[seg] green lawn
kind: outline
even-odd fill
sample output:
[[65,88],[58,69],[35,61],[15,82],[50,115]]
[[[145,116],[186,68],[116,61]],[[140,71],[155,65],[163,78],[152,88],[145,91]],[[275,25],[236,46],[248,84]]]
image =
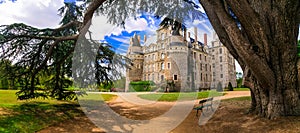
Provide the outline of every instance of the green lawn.
[[215,91],[206,91],[202,92],[198,92],[192,93],[194,92],[188,93],[181,93],[177,92],[171,93],[166,93],[148,94],[142,94],[137,96],[143,99],[155,101],[170,101],[168,102],[176,101],[180,95],[180,100],[187,100],[200,99],[210,97],[219,96],[224,95],[224,93],[220,93]]
[[243,96],[245,97],[240,97],[227,99],[221,100],[224,101],[250,101],[251,100],[251,96]]
[[103,101],[109,101],[117,97],[116,95],[110,94],[86,94],[88,95],[84,95],[84,96],[79,98],[79,100],[95,100],[100,101],[98,100]]
[[[23,101],[18,101],[14,91],[10,90],[0,90],[0,132],[6,133],[19,132],[34,132],[44,128],[48,126],[64,120],[71,119],[77,116],[83,115],[83,113],[79,107],[79,104],[76,102],[72,102],[52,100],[39,99]],[[112,99],[115,95],[106,94],[102,94],[102,100],[106,101]],[[85,97],[89,100],[98,99],[100,94],[96,95],[89,95]]]
[[249,88],[234,88],[234,91],[250,91]]

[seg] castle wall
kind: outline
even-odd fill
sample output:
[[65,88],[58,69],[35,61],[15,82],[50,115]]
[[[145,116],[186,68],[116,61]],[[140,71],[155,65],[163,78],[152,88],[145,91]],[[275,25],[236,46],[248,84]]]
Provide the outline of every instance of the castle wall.
[[[217,40],[213,42],[212,41],[213,47],[208,49],[206,41],[204,46],[199,45],[197,42],[192,43],[192,48],[187,47],[187,42],[184,37],[171,35],[170,29],[159,29],[157,32],[157,40],[146,46],[142,46],[134,44],[129,47],[127,55],[133,62],[132,68],[127,70],[126,77],[127,85],[131,81],[149,80],[154,82],[160,87],[164,89],[169,81],[175,82],[175,91],[195,91],[199,89],[212,87],[219,82],[221,82],[223,87],[227,87],[228,83],[231,82],[233,86],[236,86],[235,69],[234,60],[225,47]],[[132,39],[131,43],[136,42],[135,40],[141,41],[137,36],[138,39]],[[221,47],[222,53],[218,52]]]

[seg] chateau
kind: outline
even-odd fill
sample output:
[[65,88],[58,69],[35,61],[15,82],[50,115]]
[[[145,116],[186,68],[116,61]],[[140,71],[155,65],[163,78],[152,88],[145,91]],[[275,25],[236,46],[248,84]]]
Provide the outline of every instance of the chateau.
[[[125,91],[128,91],[129,83],[133,81],[153,81],[155,84],[163,89],[167,88],[171,91],[195,91],[203,89],[208,89],[212,87],[216,87],[217,83],[221,82],[223,87],[226,87],[230,81],[236,87],[235,68],[234,59],[220,42],[216,36],[212,42],[211,47],[208,46],[207,41],[207,34],[203,34],[204,38],[203,43],[198,39],[197,30],[195,27],[194,30],[195,35],[192,37],[189,32],[181,31],[179,35],[173,35],[171,27],[167,28],[160,27],[157,31],[156,37],[147,40],[146,36],[144,36],[144,45],[141,45],[141,37],[135,34],[130,40],[130,45],[127,52],[127,57],[132,60],[132,67],[126,70],[126,86]],[[168,87],[168,83],[172,83],[173,87]]]

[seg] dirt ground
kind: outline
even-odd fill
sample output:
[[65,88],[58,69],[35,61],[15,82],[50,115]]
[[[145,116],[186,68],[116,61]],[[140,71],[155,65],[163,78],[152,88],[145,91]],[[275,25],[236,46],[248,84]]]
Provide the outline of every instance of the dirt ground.
[[[181,124],[171,131],[171,133],[192,133],[205,132],[209,133],[214,132],[223,133],[227,133],[244,132],[242,133],[263,132],[277,133],[286,132],[296,133],[300,132],[300,117],[293,117],[279,118],[273,121],[258,117],[254,115],[246,114],[247,110],[250,105],[250,101],[227,101],[219,103],[220,105],[213,116],[205,125],[199,126],[198,123],[198,118],[195,114],[197,112],[193,110]],[[146,106],[136,105],[128,103],[129,102],[115,100],[108,102],[108,105],[116,112],[121,115],[131,119],[140,120],[151,119],[156,117],[162,114],[170,109],[175,102],[159,102]],[[87,117],[83,115],[74,119],[65,121],[49,127],[38,132],[41,133],[94,133],[105,132],[99,128],[92,123]],[[234,93],[230,93],[226,96],[226,100],[228,98],[243,96],[245,92],[236,92]]]

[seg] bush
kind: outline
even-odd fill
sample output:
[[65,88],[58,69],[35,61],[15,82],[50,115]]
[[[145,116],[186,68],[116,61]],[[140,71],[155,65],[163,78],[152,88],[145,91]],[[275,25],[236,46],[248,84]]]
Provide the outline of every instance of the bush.
[[154,88],[155,88],[154,83],[153,81],[139,81],[135,82],[130,82],[129,90],[130,92],[134,92],[137,91],[135,92],[147,91],[151,91],[153,87]]

